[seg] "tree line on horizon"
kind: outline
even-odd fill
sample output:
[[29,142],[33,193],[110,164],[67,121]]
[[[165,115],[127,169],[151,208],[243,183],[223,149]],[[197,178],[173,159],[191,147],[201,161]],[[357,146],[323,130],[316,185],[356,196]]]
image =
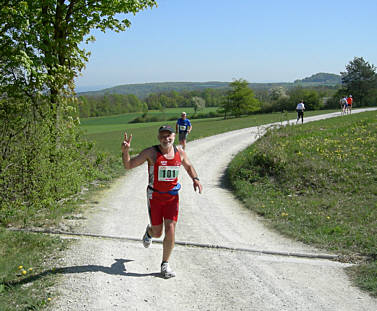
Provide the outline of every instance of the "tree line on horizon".
[[[377,86],[376,69],[374,65],[370,64],[361,57],[355,57],[346,67],[346,71],[341,73],[340,78],[336,75],[332,74],[329,79],[341,79],[342,84],[306,86],[295,81],[295,85],[291,87],[277,86],[267,89],[252,90],[248,81],[241,78],[230,83],[228,88],[203,89],[178,91],[174,90],[149,94],[146,98],[141,99],[132,94],[118,94],[80,95],[78,108],[80,118],[93,117],[135,112],[143,112],[145,117],[149,110],[158,110],[163,111],[167,108],[188,107],[194,107],[196,113],[203,107],[219,107],[218,112],[227,117],[244,115],[254,113],[263,113],[287,111],[293,111],[299,101],[303,100],[307,110],[332,109],[339,107],[339,99],[345,96],[353,95],[355,106],[362,107],[375,105],[377,100]],[[313,79],[329,78],[329,74],[320,73],[313,75]],[[197,105],[198,97],[201,101],[201,105]],[[299,81],[311,81],[307,78]]]
[[227,91],[226,89],[209,89],[186,91],[186,90],[179,92],[174,90],[166,92],[149,94],[145,99],[141,99],[133,94],[116,94],[112,93],[100,95],[82,95],[78,97],[79,101],[78,106],[79,115],[81,118],[111,115],[118,114],[136,112],[147,112],[150,110],[158,110],[163,111],[167,108],[190,107],[194,107],[196,104],[194,99],[198,97],[204,100],[206,107],[218,107],[220,104]]
[[[146,113],[150,110],[157,110],[164,111],[166,108],[191,107],[199,111],[201,107],[220,107],[220,111],[226,112],[221,107],[227,106],[227,112],[231,111],[230,110],[228,97],[230,93],[235,81],[245,81],[242,86],[250,90],[249,83],[245,80],[239,79],[229,83],[228,88],[205,89],[176,91],[175,90],[149,94],[145,99],[141,99],[133,94],[124,94],[108,93],[97,95],[80,95],[78,105],[79,116],[82,118],[113,115],[125,113],[138,112]],[[255,97],[260,103],[260,109],[252,111],[264,113],[286,110],[291,110],[295,108],[295,102],[299,96],[307,99],[308,105],[314,109],[318,109],[321,100],[334,94],[336,90],[336,86],[314,86],[306,87],[299,85],[293,87],[287,88],[282,86],[278,86],[268,89],[262,89],[252,90]],[[196,101],[197,98],[203,99],[204,104],[197,106]],[[246,111],[244,113],[251,113]]]

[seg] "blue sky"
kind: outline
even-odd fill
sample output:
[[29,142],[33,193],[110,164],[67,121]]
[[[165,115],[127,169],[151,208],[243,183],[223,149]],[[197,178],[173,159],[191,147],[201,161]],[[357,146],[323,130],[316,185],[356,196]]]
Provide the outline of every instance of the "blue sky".
[[254,82],[290,82],[319,72],[340,73],[355,56],[362,57],[371,64],[377,65],[377,1],[371,0],[350,1],[346,0],[319,0],[313,1],[281,0],[157,0],[158,7],[146,10],[128,18],[132,21],[132,27],[121,33],[109,32],[104,33],[93,31],[97,41],[84,47],[92,53],[86,68],[76,82],[78,91],[98,89],[123,84],[158,82],[179,82],[230,81],[241,78]]

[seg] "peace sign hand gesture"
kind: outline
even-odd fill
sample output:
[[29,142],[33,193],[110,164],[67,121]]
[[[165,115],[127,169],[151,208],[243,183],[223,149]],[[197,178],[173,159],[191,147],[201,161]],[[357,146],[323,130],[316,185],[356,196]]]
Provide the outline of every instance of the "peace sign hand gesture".
[[122,152],[128,152],[128,151],[130,148],[131,143],[132,139],[132,135],[131,133],[128,139],[128,137],[126,132],[125,131],[124,138],[124,139],[121,145]]

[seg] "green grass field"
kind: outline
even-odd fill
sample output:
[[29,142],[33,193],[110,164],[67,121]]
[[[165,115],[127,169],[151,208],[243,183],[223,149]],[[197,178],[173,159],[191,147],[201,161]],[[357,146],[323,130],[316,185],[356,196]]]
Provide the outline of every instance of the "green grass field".
[[284,234],[306,243],[343,254],[347,260],[362,263],[351,270],[356,283],[362,288],[377,296],[377,165],[376,157],[377,147],[377,113],[373,111],[294,126],[289,126],[270,132],[254,144],[236,156],[229,167],[228,172],[229,180],[237,196],[252,210],[270,220],[274,227]]
[[[130,113],[112,116],[89,118],[81,119],[81,127],[87,134],[91,134],[102,133],[109,131],[124,130],[131,127],[132,128],[146,127],[151,123],[139,123],[133,124],[129,122],[143,114],[140,112],[137,113]],[[147,111],[149,116],[162,116],[168,119],[175,117],[178,119],[182,111],[184,111],[189,115],[193,115],[195,110],[191,107],[184,108],[170,108],[165,110],[167,111],[163,112],[156,110]],[[201,113],[217,112],[217,107],[208,107],[200,111]]]
[[[159,126],[163,124],[168,124],[175,128],[175,121],[130,124],[125,122],[130,119],[127,114],[121,116],[86,119],[82,120],[82,128],[86,134],[87,138],[95,142],[97,147],[101,151],[106,152],[121,159],[120,146],[125,131],[133,134],[132,149],[133,154],[140,152],[143,149],[157,143],[157,131]],[[192,120],[193,130],[189,136],[188,141],[213,135],[233,130],[249,127],[296,118],[296,112],[285,113],[259,114],[241,118],[224,120],[223,118],[207,119],[198,119]],[[335,110],[328,111],[309,111],[304,116],[309,116],[332,112]],[[172,113],[179,117],[180,109],[175,108],[171,110],[168,108],[166,113]],[[190,119],[190,110],[186,108],[188,115]],[[99,123],[94,123],[96,119]]]

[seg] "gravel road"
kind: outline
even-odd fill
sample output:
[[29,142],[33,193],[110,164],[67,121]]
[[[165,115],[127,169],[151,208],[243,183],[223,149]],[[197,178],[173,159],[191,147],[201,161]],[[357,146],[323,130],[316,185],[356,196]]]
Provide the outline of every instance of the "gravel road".
[[[161,278],[159,273],[162,250],[161,244],[155,243],[146,250],[139,241],[82,237],[75,241],[58,265],[63,268],[58,287],[53,289],[61,295],[51,302],[50,310],[316,310],[377,310],[377,300],[353,287],[344,270],[349,264],[323,259],[300,258],[295,256],[281,256],[222,249],[176,245],[170,260],[171,265],[178,277],[167,280]],[[222,184],[223,173],[233,156],[255,141],[265,131],[265,127],[254,127],[230,132],[191,142],[187,145],[187,152],[201,179],[204,189],[202,196],[194,192],[191,181],[182,168],[181,174],[180,213],[176,235],[177,241],[211,244],[247,249],[308,254],[324,253],[319,250],[286,238],[265,227],[263,220],[242,206]],[[88,211],[81,232],[110,236],[141,238],[148,222],[145,193],[147,178],[146,164],[129,172],[114,183],[111,188],[103,191],[93,200],[97,202]],[[307,122],[340,115],[334,114],[304,118]]]

